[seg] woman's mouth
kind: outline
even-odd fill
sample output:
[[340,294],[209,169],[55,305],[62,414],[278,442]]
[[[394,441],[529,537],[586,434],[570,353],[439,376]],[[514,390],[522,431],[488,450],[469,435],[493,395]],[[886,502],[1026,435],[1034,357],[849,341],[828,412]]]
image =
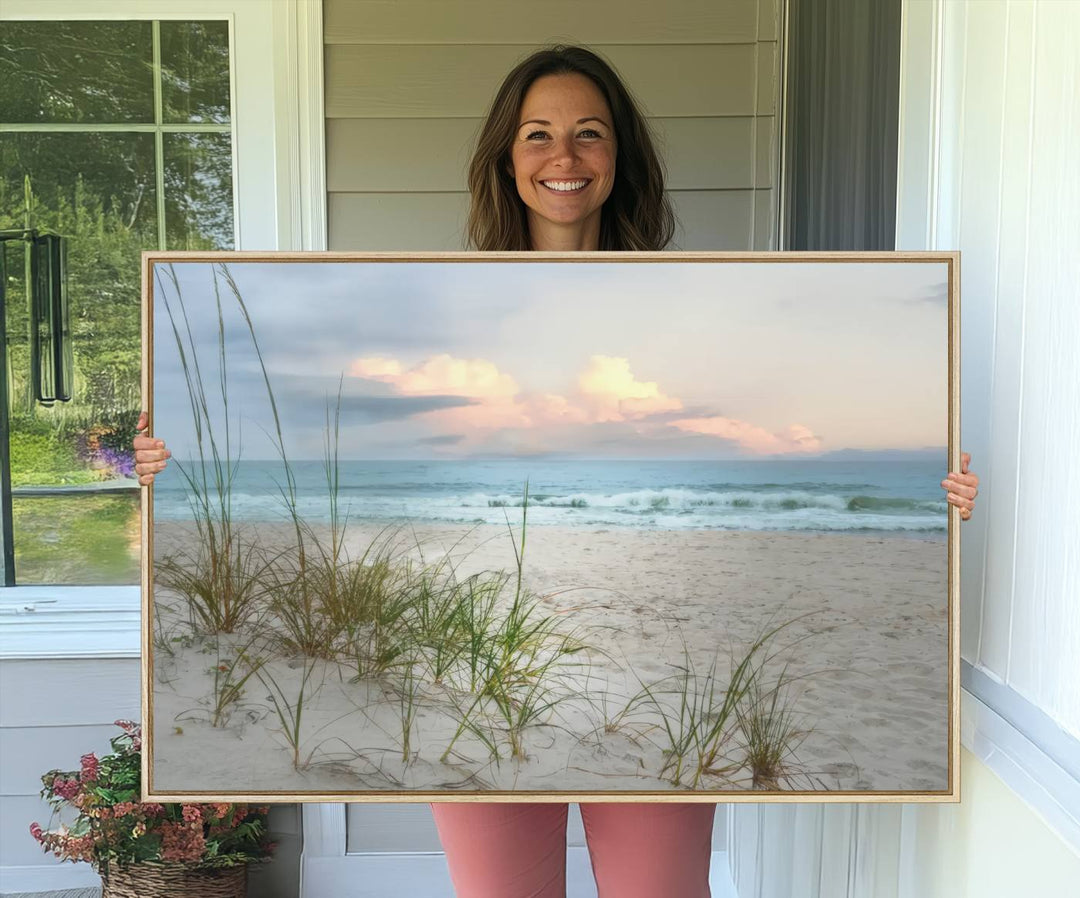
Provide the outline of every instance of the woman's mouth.
[[539,182],[550,191],[565,195],[571,195],[579,193],[590,183],[591,179],[556,180],[551,179]]

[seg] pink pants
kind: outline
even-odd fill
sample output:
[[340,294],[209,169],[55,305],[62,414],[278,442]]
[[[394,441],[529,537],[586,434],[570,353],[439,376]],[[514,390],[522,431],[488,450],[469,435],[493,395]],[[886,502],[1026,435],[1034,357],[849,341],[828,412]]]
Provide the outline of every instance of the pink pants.
[[[583,802],[580,807],[599,898],[710,898],[708,881],[715,803],[599,803]],[[565,898],[567,803],[441,803],[432,803],[432,810],[458,898]]]

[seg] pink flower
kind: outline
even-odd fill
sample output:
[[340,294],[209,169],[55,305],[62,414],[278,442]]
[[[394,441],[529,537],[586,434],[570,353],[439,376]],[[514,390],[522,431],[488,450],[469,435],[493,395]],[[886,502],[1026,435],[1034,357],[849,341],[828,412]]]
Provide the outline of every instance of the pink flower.
[[94,781],[98,778],[99,766],[99,761],[93,753],[89,753],[82,756],[80,760],[82,765],[81,778],[82,782],[90,782]]
[[205,813],[209,816],[215,817],[223,820],[230,813],[231,805],[227,803],[210,803],[203,806]]
[[34,839],[39,842],[43,842],[43,831],[41,827],[37,822],[33,822],[30,826],[30,832]]
[[165,822],[161,826],[161,856],[163,861],[169,861],[192,862],[200,860],[205,847],[205,839],[200,826],[187,823]]
[[73,779],[66,779],[58,776],[53,782],[52,787],[54,792],[62,798],[66,800],[71,800],[79,791],[80,786],[78,781]]
[[202,821],[202,814],[199,808],[193,805],[185,805],[182,809],[182,816],[185,821],[192,823],[197,823]]

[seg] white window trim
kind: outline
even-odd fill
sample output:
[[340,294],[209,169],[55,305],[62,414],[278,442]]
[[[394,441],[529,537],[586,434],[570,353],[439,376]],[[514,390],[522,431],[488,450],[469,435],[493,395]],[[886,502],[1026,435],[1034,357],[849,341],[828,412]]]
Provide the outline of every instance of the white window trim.
[[[229,21],[232,56],[231,80],[236,248],[244,250],[322,250],[326,248],[326,220],[322,0],[278,0],[256,3],[245,0],[50,0],[5,0],[0,7],[0,20],[50,20],[221,19]],[[0,589],[0,658],[138,657],[140,649],[140,587],[27,586]]]
[[961,690],[961,742],[1075,850],[1080,853],[1080,779],[1075,774],[1080,761],[1080,746],[1034,705],[1006,686],[996,686],[968,662],[962,661],[965,684],[978,691]]

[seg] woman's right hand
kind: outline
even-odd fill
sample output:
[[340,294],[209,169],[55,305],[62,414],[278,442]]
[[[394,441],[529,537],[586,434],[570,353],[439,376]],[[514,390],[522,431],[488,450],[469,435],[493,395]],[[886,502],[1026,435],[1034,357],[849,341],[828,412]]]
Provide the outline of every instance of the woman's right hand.
[[[136,435],[133,441],[135,460],[134,470],[141,485],[150,485],[153,481],[155,474],[163,470],[167,465],[166,459],[171,458],[171,452],[165,448],[164,441],[148,436]],[[136,427],[136,431],[144,431],[148,426],[148,413],[142,410]]]

